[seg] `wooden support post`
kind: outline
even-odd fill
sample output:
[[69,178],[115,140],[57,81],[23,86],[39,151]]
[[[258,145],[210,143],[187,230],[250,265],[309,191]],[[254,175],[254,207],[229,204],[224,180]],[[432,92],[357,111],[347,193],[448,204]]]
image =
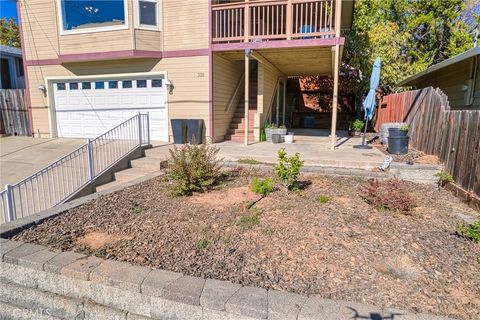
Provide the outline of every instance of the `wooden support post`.
[[245,108],[245,112],[244,116],[245,120],[244,127],[245,141],[245,145],[249,145],[249,103],[250,105],[249,96],[249,84],[250,72],[249,74],[250,58],[251,50],[246,48],[245,53],[245,95],[245,105],[244,103]]
[[331,133],[331,149],[335,151],[336,139],[336,131],[337,117],[338,97],[338,93],[339,69],[338,71],[339,65],[339,56],[340,46],[337,44],[334,48],[334,69],[333,76],[334,80],[333,89],[332,114]]
[[285,122],[286,104],[286,100],[287,78],[284,78],[283,81],[283,119],[282,121],[285,126]]
[[334,48],[333,74],[334,81],[333,90],[332,112],[331,135],[331,149],[335,151],[336,139],[337,110],[338,106],[338,87],[339,77],[340,55],[340,46],[338,43],[340,37],[341,25],[341,18],[342,0],[336,0],[335,15],[335,35],[337,42]]

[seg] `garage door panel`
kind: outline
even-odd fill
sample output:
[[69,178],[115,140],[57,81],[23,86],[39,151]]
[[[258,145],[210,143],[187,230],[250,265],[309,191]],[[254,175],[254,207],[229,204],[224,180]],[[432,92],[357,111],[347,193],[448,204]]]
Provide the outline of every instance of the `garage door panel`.
[[166,91],[164,87],[151,87],[150,80],[147,80],[147,87],[137,88],[108,88],[108,78],[104,89],[95,87],[95,83],[91,80],[92,90],[69,90],[69,85],[65,85],[66,90],[58,90],[54,83],[54,90],[57,130],[58,136],[74,138],[94,138],[141,112],[149,112],[150,124],[150,139],[168,141],[168,116],[166,102]]

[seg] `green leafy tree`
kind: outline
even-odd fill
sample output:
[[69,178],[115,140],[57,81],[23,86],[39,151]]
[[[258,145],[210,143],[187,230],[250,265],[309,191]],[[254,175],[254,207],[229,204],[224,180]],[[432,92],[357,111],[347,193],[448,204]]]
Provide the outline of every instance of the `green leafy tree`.
[[355,14],[352,29],[345,32],[346,42],[344,56],[347,64],[360,69],[364,76],[363,82],[357,88],[363,91],[367,89],[373,62],[378,55],[382,60],[382,66],[380,87],[385,93],[403,90],[397,86],[398,82],[413,74],[423,70],[436,63],[470,49],[473,42],[473,35],[469,33],[467,25],[462,21],[461,17],[466,5],[465,0],[419,0],[415,1],[403,0],[363,0],[355,2]]
[[2,18],[0,20],[1,24],[0,28],[0,44],[3,45],[20,48],[21,44],[20,42],[19,29],[15,19],[11,18],[10,19]]

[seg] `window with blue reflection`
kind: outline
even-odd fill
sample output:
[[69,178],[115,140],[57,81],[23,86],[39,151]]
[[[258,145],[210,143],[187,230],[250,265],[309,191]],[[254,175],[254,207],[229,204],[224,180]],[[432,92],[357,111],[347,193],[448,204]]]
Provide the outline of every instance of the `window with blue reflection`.
[[102,81],[100,82],[95,82],[95,89],[104,89],[104,82]]
[[80,30],[93,28],[122,26],[125,25],[125,11],[124,0],[61,0],[60,4],[61,6],[63,30]]
[[114,89],[118,88],[118,81],[112,80],[108,82],[108,85],[109,89]]
[[74,82],[75,83],[69,83],[69,89],[72,90],[78,90],[78,83]]
[[136,81],[137,83],[137,88],[146,88],[147,86],[147,81],[145,80],[138,80]]
[[126,80],[122,81],[122,88],[132,88],[132,81],[130,80]]

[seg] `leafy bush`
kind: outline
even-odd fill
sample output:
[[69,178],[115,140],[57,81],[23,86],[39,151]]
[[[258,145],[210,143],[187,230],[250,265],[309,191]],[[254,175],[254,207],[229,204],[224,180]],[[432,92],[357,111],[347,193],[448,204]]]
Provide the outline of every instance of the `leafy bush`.
[[443,170],[435,174],[435,178],[436,176],[438,180],[437,181],[438,185],[442,187],[450,183],[454,182],[454,180],[452,176]]
[[330,198],[326,195],[321,195],[318,197],[318,201],[322,204],[325,204],[329,202]]
[[174,146],[170,151],[170,156],[168,160],[168,165],[165,177],[172,183],[171,188],[172,194],[177,196],[190,195],[194,192],[204,192],[213,186],[217,181],[220,175],[220,161],[215,158],[220,149],[202,144],[200,145],[185,145],[181,147]]
[[364,126],[364,122],[362,120],[358,119],[356,119],[356,120],[350,123],[350,129],[354,131],[360,131],[362,130]]
[[474,223],[470,225],[462,224],[457,227],[457,233],[467,238],[476,242],[480,242],[480,217],[479,219],[474,222]]
[[251,185],[251,191],[252,191],[264,197],[270,193],[274,190],[273,180],[270,178],[262,179],[254,178]]
[[300,155],[296,152],[294,156],[288,157],[288,156],[284,148],[283,148],[278,151],[278,163],[275,168],[276,173],[278,178],[291,190],[298,189],[298,177],[300,173],[300,168],[303,166],[304,162],[300,160]]
[[379,181],[374,179],[371,179],[363,191],[363,197],[366,201],[368,203],[380,210],[388,210],[397,211],[404,214],[410,214],[414,207],[416,206],[415,201],[408,191],[407,185],[403,181],[396,179],[391,179],[383,181]]
[[409,125],[407,124],[402,124],[399,128],[400,131],[408,131],[409,129]]

